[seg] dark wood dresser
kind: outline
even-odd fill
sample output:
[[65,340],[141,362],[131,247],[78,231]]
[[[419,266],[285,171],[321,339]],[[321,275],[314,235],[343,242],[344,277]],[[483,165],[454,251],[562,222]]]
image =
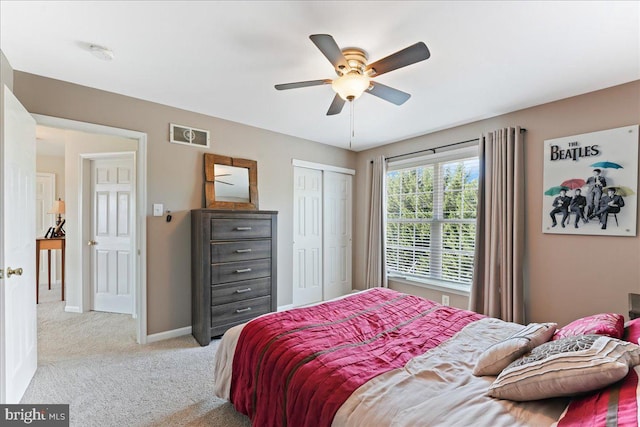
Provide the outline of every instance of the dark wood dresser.
[[201,346],[208,345],[213,337],[221,335],[229,328],[263,314],[276,310],[277,306],[276,292],[277,284],[277,211],[249,211],[202,209],[191,210],[192,248],[192,333]]

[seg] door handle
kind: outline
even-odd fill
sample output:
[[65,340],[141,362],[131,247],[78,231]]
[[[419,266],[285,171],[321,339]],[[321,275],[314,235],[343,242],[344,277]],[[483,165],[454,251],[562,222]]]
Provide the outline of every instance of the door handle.
[[23,273],[23,269],[21,268],[12,269],[11,267],[8,267],[6,273],[7,271],[7,277],[11,277],[12,275],[16,275],[21,276]]
[[88,246],[92,246],[97,245],[97,242],[94,240],[89,240],[87,243]]

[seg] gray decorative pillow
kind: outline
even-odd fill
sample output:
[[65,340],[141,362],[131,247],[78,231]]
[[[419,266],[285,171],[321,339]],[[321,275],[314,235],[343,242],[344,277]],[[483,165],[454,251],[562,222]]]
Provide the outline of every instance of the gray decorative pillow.
[[510,337],[493,345],[484,351],[478,360],[472,374],[477,376],[492,375],[497,375],[510,363],[533,348],[549,340],[553,335],[557,327],[556,323],[533,323],[528,325]]
[[589,335],[581,335],[570,337],[566,339],[551,341],[534,349],[528,354],[516,360],[508,366],[513,367],[520,366],[539,361],[561,353],[568,353],[583,350],[589,350],[600,336],[601,335],[591,334]]
[[505,368],[489,388],[488,395],[499,398],[520,401],[534,400],[579,394],[602,388],[623,378],[627,375],[629,368],[640,364],[640,346],[613,338],[600,335],[580,335],[549,342],[535,348],[529,353],[514,361]]

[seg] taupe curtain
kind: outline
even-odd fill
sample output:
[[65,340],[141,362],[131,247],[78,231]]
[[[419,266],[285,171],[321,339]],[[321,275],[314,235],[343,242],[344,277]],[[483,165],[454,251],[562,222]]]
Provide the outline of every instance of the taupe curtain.
[[371,192],[369,212],[369,221],[368,244],[366,256],[366,269],[365,284],[366,288],[381,287],[388,287],[385,256],[386,226],[385,222],[386,214],[385,194],[386,160],[383,156],[378,156],[373,160],[372,171]]
[[480,139],[479,150],[480,169],[479,180],[478,207],[474,272],[470,298],[470,310],[510,322],[524,323],[524,300],[523,269],[524,247],[524,139],[520,127],[496,130]]

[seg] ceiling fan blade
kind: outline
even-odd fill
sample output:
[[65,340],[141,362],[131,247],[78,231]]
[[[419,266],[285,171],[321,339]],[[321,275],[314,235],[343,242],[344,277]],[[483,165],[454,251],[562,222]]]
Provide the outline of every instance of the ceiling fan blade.
[[300,88],[304,87],[322,85],[327,84],[331,84],[333,80],[327,79],[317,80],[297,82],[284,84],[278,84],[274,86],[278,90],[282,90]]
[[373,69],[376,72],[371,75],[373,76],[377,76],[415,63],[430,58],[430,53],[426,45],[422,42],[419,42],[395,53],[368,65],[366,69],[368,71]]
[[323,34],[310,35],[311,40],[332,64],[337,69],[345,69],[349,67],[346,59],[335,41],[331,35]]
[[371,83],[372,85],[370,89],[365,92],[397,105],[401,105],[407,101],[411,96],[411,95],[407,93],[391,87],[387,86],[377,82],[372,81]]
[[326,114],[327,115],[334,115],[339,114],[342,110],[345,103],[345,101],[337,94],[336,94],[329,109]]

